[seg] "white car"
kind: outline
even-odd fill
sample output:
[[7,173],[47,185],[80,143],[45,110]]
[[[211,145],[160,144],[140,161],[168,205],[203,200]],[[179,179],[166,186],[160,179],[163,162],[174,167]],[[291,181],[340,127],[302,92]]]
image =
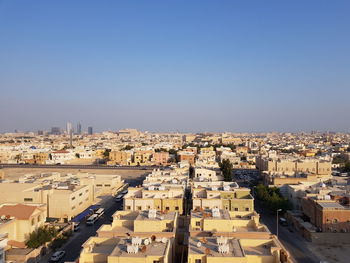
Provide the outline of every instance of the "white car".
[[50,261],[54,262],[58,262],[59,260],[63,258],[66,252],[64,251],[57,251],[51,256]]

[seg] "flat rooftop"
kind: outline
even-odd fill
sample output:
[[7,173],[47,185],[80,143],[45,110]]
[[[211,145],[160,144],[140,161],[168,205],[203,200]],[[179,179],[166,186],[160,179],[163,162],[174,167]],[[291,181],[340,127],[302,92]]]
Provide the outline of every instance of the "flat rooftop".
[[136,216],[136,220],[142,220],[153,221],[170,220],[175,220],[176,214],[176,212],[172,212],[162,213],[158,211],[156,213],[156,217],[154,218],[150,218],[148,217],[149,213],[148,211],[140,211],[137,217]]
[[202,218],[220,220],[230,220],[231,218],[229,211],[227,210],[220,209],[219,212],[218,217],[213,217],[212,211],[210,208],[209,210],[207,209],[208,210],[198,211],[192,210],[191,213],[191,218]]
[[[205,240],[196,238],[189,238],[189,254],[206,254],[209,252],[208,256],[217,257],[245,257],[246,255],[265,256],[272,256],[271,251],[271,247],[275,245],[272,240],[266,240],[262,239],[257,245],[249,245],[249,240],[242,241],[239,239],[232,238],[227,240],[227,244],[229,245],[229,249],[228,253],[220,253],[218,249],[220,247],[217,243],[217,238],[208,238],[208,236]],[[200,242],[202,246],[198,247],[198,242]]]
[[[189,249],[188,254],[206,254],[206,251],[208,251],[210,256],[217,257],[244,257],[245,255],[239,240],[237,239],[229,239],[227,243],[229,246],[229,253],[225,254],[226,253],[220,253],[218,250],[217,238],[206,238],[206,242],[203,242],[203,239],[194,238],[190,238],[189,241]],[[202,242],[200,247],[197,246],[198,242]]]
[[166,249],[169,243],[169,240],[165,243],[161,242],[152,242],[148,245],[146,246],[145,244],[146,249],[145,252],[141,252],[141,250],[138,251],[140,252],[134,253],[127,253],[127,245],[131,245],[131,239],[121,239],[119,243],[114,247],[114,249],[110,255],[110,256],[121,257],[135,257],[156,256],[165,256]]
[[323,209],[346,209],[345,207],[336,202],[317,202],[319,206],[320,205]]

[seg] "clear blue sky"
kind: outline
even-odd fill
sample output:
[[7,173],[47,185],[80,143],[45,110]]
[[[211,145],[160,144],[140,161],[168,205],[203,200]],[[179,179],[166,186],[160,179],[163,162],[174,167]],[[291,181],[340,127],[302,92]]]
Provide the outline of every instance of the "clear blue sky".
[[315,130],[350,131],[350,0],[303,0],[283,1],[279,0],[181,1],[164,1],[140,0],[136,1],[68,0],[64,1],[0,0],[0,131],[49,129],[52,125],[64,127],[67,121],[83,123],[83,129],[91,125],[96,130],[117,129],[130,127],[153,131],[245,131],[249,132],[272,131],[306,131]]

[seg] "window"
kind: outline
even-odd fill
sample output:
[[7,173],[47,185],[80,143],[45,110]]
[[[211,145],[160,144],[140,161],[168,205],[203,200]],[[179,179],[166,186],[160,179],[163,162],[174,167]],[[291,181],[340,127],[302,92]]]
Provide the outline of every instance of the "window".
[[79,196],[82,196],[82,193],[80,193]]
[[160,263],[160,261],[158,260],[153,260],[153,263]]
[[147,206],[147,210],[151,209],[150,208],[150,206]]
[[130,210],[132,208],[130,206],[126,206],[126,210]]
[[71,199],[72,201],[75,200],[75,197],[72,197]]
[[170,210],[170,208],[168,207],[166,207],[166,210]]
[[238,211],[238,207],[237,209],[235,206],[234,211]]
[[33,200],[33,198],[24,198],[24,202],[32,202]]
[[103,185],[106,187],[110,187],[112,185],[108,184]]
[[34,217],[31,221],[31,225],[34,225],[35,223]]
[[176,205],[175,210],[178,211],[179,209],[178,205],[177,207]]
[[75,209],[75,206],[74,206],[70,209],[73,210]]
[[137,206],[137,210],[141,210],[143,208],[141,206]]
[[82,205],[83,202],[79,202],[79,205]]
[[196,226],[200,226],[200,221],[197,221],[196,224]]
[[202,263],[201,259],[195,259],[195,263]]
[[97,187],[102,187],[102,184],[96,184]]
[[245,208],[245,211],[249,211],[249,208]]

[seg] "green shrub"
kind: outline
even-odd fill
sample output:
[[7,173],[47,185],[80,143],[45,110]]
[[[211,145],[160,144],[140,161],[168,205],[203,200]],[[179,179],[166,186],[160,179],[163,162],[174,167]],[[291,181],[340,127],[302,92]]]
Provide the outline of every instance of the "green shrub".
[[29,236],[25,243],[27,247],[31,248],[35,248],[34,249],[39,247],[47,242],[51,241],[57,234],[57,230],[54,227],[50,226],[43,226],[41,227],[29,234]]

